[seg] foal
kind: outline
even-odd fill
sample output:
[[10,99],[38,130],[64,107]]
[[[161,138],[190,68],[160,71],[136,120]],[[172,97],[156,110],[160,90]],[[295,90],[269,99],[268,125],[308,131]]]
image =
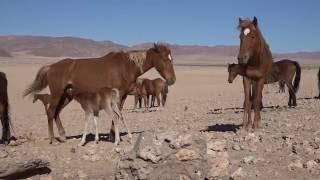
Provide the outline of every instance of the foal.
[[131,133],[127,126],[127,125],[118,106],[120,103],[120,99],[119,90],[115,88],[111,89],[106,87],[102,88],[96,93],[92,92],[81,92],[69,83],[65,89],[65,95],[69,96],[79,102],[82,108],[85,112],[85,126],[83,135],[81,141],[79,145],[83,146],[86,142],[86,138],[88,125],[90,116],[93,116],[94,121],[96,130],[95,133],[95,141],[97,144],[99,140],[98,129],[98,122],[99,110],[103,110],[110,116],[112,116],[112,120],[114,124],[115,138],[114,145],[118,145],[120,141],[120,135],[118,127],[120,118],[125,127],[128,133],[130,140],[132,139]]
[[129,95],[133,95],[135,96],[134,103],[134,109],[138,108],[137,107],[138,102],[139,104],[139,108],[141,108],[142,104],[142,99],[144,100],[144,104],[147,111],[148,106],[147,101],[147,93],[145,88],[142,83],[144,79],[137,79],[135,83],[133,83],[128,94]]
[[34,103],[38,100],[40,100],[43,104],[45,108],[45,109],[47,113],[47,109],[51,100],[51,96],[48,94],[34,94],[33,103]]

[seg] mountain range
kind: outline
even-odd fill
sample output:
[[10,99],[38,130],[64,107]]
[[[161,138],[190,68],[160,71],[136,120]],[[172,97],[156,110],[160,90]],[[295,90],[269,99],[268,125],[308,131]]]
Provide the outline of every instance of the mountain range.
[[[0,57],[11,57],[13,53],[20,52],[30,55],[48,57],[95,57],[102,56],[112,51],[138,49],[142,49],[150,47],[154,44],[152,43],[144,43],[131,46],[127,46],[109,41],[96,41],[89,39],[74,37],[58,37],[36,36],[0,36]],[[196,55],[202,55],[218,57],[235,57],[238,52],[238,46],[234,45],[227,46],[227,45],[210,46],[190,45],[185,45],[171,44],[165,43],[169,45],[172,51],[173,55],[181,56]],[[276,58],[287,58],[310,59],[320,59],[320,51],[316,52],[307,52],[285,53],[276,53],[272,56]]]

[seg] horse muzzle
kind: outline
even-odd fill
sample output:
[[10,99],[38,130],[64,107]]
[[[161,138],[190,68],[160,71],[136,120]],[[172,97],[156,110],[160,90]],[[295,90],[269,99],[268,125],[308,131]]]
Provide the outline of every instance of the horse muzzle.
[[174,78],[167,80],[167,84],[170,86],[174,84],[176,80],[175,76]]

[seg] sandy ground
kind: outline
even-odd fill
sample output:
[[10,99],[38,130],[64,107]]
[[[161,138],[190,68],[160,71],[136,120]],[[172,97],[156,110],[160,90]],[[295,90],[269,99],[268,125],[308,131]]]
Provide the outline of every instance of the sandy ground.
[[[100,143],[96,144],[92,141],[83,147],[76,146],[80,141],[80,136],[84,127],[84,114],[77,103],[73,102],[62,111],[61,118],[69,139],[64,143],[48,144],[47,121],[43,105],[39,102],[33,104],[31,98],[22,98],[22,92],[33,79],[37,71],[42,65],[52,62],[55,59],[33,59],[29,57],[25,58],[19,58],[14,60],[0,59],[0,70],[6,73],[9,83],[9,93],[12,122],[16,137],[20,136],[29,139],[24,143],[18,146],[1,147],[8,151],[9,157],[22,156],[39,157],[49,160],[51,164],[51,173],[33,176],[29,179],[43,179],[47,178],[60,179],[113,179],[116,162],[119,158],[119,151],[130,149],[131,145],[127,141],[127,136],[123,135],[123,141],[116,149],[111,142],[106,141],[106,136],[111,123],[103,113],[99,121],[100,125],[101,139]],[[134,134],[134,140],[139,132],[151,129],[168,129],[201,130],[212,129],[205,132],[212,140],[222,138],[230,140],[229,146],[232,146],[239,133],[234,133],[234,125],[240,124],[242,119],[242,113],[227,108],[242,107],[243,98],[242,80],[239,76],[233,84],[227,83],[227,67],[199,66],[175,66],[177,82],[169,88],[167,106],[162,110],[153,109],[149,112],[142,112],[142,110],[132,110],[133,104],[133,96],[127,99],[124,110],[124,116]],[[304,168],[290,170],[289,164],[299,158],[302,163],[320,158],[320,148],[313,148],[311,154],[303,149],[303,143],[309,143],[320,137],[319,127],[320,101],[315,99],[310,99],[318,94],[316,76],[318,65],[310,66],[310,62],[307,68],[302,69],[302,78],[298,95],[298,108],[287,108],[288,93],[278,94],[278,84],[264,86],[264,106],[280,106],[280,108],[267,108],[262,111],[262,127],[258,133],[265,140],[258,144],[255,151],[245,150],[235,151],[230,148],[228,152],[233,161],[233,166],[230,165],[230,172],[234,166],[240,166],[241,159],[249,154],[266,159],[263,163],[252,165],[246,164],[242,165],[247,172],[245,179],[304,179],[317,179],[320,174],[319,169],[311,170]],[[302,151],[292,154],[290,147],[283,147],[283,137],[291,137],[295,143],[301,144]],[[160,76],[153,70],[143,76],[153,78]],[[88,140],[93,140],[91,135]],[[90,132],[94,132],[92,127]],[[122,132],[126,131],[122,128]]]

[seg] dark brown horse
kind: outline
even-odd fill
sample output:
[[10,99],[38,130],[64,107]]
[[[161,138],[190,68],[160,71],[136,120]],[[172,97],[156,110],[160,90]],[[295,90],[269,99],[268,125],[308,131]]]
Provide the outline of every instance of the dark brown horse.
[[[150,104],[150,107],[154,107],[154,102],[156,98],[158,106],[162,105],[163,106],[165,105],[167,97],[168,90],[168,86],[166,82],[160,78],[157,78],[152,80],[148,79],[143,79],[142,85],[143,85],[146,90],[147,94],[147,101],[148,107]],[[162,97],[162,102],[161,104],[160,98],[160,94]],[[150,101],[150,99],[151,100],[151,104]],[[151,96],[151,99],[150,98]]]
[[[265,82],[270,73],[271,73],[273,60],[272,59],[272,55],[268,45],[264,39],[258,25],[258,21],[256,17],[252,21],[247,19],[243,21],[240,17],[238,26],[240,30],[240,48],[238,56],[238,63],[245,65],[245,75],[243,78],[244,92],[245,94],[244,105],[243,128],[247,130],[252,126],[254,130],[259,127],[261,122],[261,115],[260,115],[262,99],[262,93]],[[254,121],[252,125],[251,118],[251,110],[252,104],[254,111]]]
[[117,52],[112,52],[100,58],[78,59],[65,59],[50,65],[42,67],[38,72],[34,81],[24,92],[24,96],[38,92],[48,86],[52,97],[48,110],[48,123],[50,144],[54,140],[53,123],[54,118],[57,125],[61,140],[65,141],[65,132],[59,116],[60,111],[67,105],[63,96],[64,90],[67,84],[71,84],[81,92],[97,92],[104,87],[120,89],[120,98],[122,101],[121,105],[126,98],[131,84],[135,82],[138,77],[150,69],[154,67],[167,82],[171,86],[176,80],[170,49],[164,45],[153,44],[155,46],[147,50],[141,51]]
[[139,108],[141,108],[142,103],[142,99],[144,100],[144,104],[146,109],[148,108],[147,101],[147,93],[145,88],[142,83],[144,79],[137,79],[135,83],[133,84],[131,89],[128,94],[129,95],[134,95],[134,109],[138,108],[137,107],[138,102],[139,104]]
[[0,140],[6,144],[8,144],[10,140],[11,136],[11,134],[10,129],[11,129],[10,125],[11,125],[9,113],[9,103],[7,89],[8,82],[7,81],[6,74],[2,72],[0,72],[0,115],[2,127],[2,139]]
[[[265,84],[269,84],[277,82],[283,82],[283,84],[286,84],[289,90],[289,99],[288,106],[296,106],[296,94],[298,90],[300,82],[301,76],[301,68],[298,62],[290,60],[285,59],[285,60],[278,61],[274,63],[273,64],[272,71],[267,78],[265,82]],[[231,84],[238,74],[243,76],[245,73],[245,66],[240,64],[229,64],[228,67],[228,71],[229,73],[228,80]]]

